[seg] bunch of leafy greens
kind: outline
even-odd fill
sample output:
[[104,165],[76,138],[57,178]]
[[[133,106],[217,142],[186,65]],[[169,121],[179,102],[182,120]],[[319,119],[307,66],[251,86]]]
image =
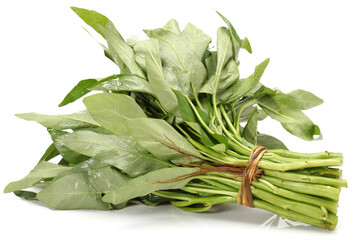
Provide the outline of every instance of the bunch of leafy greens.
[[[4,192],[13,192],[19,197],[39,200],[56,209],[121,209],[129,203],[138,203],[154,206],[162,202],[168,202],[186,211],[199,212],[206,211],[216,204],[237,202],[237,196],[242,180],[241,176],[229,172],[217,170],[216,166],[230,166],[247,165],[252,148],[257,145],[265,146],[268,150],[257,166],[263,170],[263,175],[251,184],[254,206],[276,213],[282,217],[303,222],[327,229],[335,229],[337,222],[337,204],[341,187],[346,187],[347,183],[341,177],[341,169],[334,167],[342,165],[342,154],[328,152],[303,154],[289,151],[283,143],[274,137],[258,132],[256,124],[268,116],[279,122],[290,133],[304,140],[311,140],[321,137],[320,129],[302,112],[324,102],[309,91],[299,90],[286,93],[266,87],[259,81],[269,62],[269,58],[256,66],[252,75],[240,78],[238,56],[241,49],[252,52],[248,38],[241,39],[230,22],[219,13],[228,27],[220,27],[217,32],[216,49],[209,47],[211,40],[209,36],[192,24],[187,24],[182,31],[175,20],[171,20],[163,27],[144,31],[150,39],[144,40],[130,39],[126,41],[108,18],[94,11],[72,7],[75,13],[106,40],[107,46],[101,44],[106,56],[120,68],[120,73],[100,79],[88,79],[80,81],[66,96],[59,106],[64,106],[95,90],[100,92],[83,98],[87,110],[67,115],[49,115],[34,113],[16,114],[20,118],[37,122],[46,127],[51,137],[52,142],[34,169],[24,178],[7,185]],[[204,166],[213,167],[213,171],[205,172],[199,171]],[[53,163],[57,156],[61,156],[60,161]]]

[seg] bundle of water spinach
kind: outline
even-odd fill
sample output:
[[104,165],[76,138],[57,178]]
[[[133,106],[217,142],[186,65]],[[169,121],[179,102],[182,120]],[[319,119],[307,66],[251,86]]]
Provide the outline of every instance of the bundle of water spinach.
[[96,209],[101,210],[120,209],[131,203],[153,206],[166,202],[186,211],[197,212],[207,211],[216,204],[233,203],[264,209],[285,218],[332,230],[337,226],[337,207],[341,187],[346,187],[347,183],[341,177],[342,154],[330,152],[310,153],[299,153],[288,150],[283,142],[272,136],[257,131],[257,123],[267,117],[277,121],[290,133],[304,140],[321,139],[320,129],[302,111],[323,103],[321,99],[303,89],[286,93],[266,87],[259,81],[269,62],[268,58],[255,67],[253,74],[245,78],[240,77],[238,55],[240,50],[252,53],[248,38],[241,39],[231,23],[219,13],[226,26],[218,29],[215,47],[210,46],[211,38],[191,23],[181,30],[176,20],[171,20],[162,27],[144,31],[150,39],[140,40],[133,38],[125,40],[108,18],[94,11],[72,7],[73,11],[86,23],[104,38],[107,44],[100,44],[108,58],[120,68],[119,73],[100,79],[88,79],[80,81],[65,97],[59,106],[64,106],[83,97],[86,110],[66,115],[50,115],[34,113],[17,114],[18,117],[40,123],[47,129],[52,142],[33,170],[24,178],[7,185],[4,192],[13,192],[21,198],[41,201],[54,209]]

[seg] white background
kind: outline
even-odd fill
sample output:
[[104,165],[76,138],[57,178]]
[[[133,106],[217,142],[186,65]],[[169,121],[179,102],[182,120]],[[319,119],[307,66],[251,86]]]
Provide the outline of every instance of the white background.
[[50,142],[50,138],[44,128],[38,124],[17,119],[13,114],[31,111],[50,114],[74,112],[83,108],[81,101],[72,106],[61,108],[56,107],[69,90],[81,79],[103,77],[119,72],[117,67],[103,56],[101,48],[81,27],[86,25],[70,10],[70,6],[93,9],[107,16],[113,21],[125,39],[137,34],[140,39],[145,37],[141,30],[161,27],[171,18],[177,19],[182,27],[190,21],[210,35],[215,41],[217,28],[224,25],[215,12],[219,11],[231,21],[241,37],[248,37],[253,49],[253,55],[241,52],[241,73],[243,77],[249,75],[256,64],[268,57],[272,59],[261,81],[266,85],[279,88],[285,92],[300,88],[313,92],[326,101],[323,105],[307,112],[311,119],[320,126],[325,139],[315,142],[305,142],[292,136],[271,120],[267,120],[260,125],[261,129],[282,139],[293,150],[307,152],[330,150],[344,153],[343,175],[348,181],[349,187],[342,190],[339,205],[339,224],[334,233],[313,227],[286,227],[287,223],[269,213],[232,204],[219,206],[214,212],[200,214],[184,212],[170,206],[153,207],[133,206],[120,211],[55,211],[39,203],[19,199],[12,194],[0,194],[0,219],[6,221],[1,224],[0,239],[7,235],[19,238],[40,239],[56,239],[73,238],[90,239],[110,237],[114,239],[126,238],[169,239],[244,239],[250,237],[269,239],[338,239],[342,237],[354,238],[359,217],[358,199],[359,185],[359,100],[358,96],[360,43],[359,28],[360,18],[358,1],[233,1],[222,0],[214,1],[135,1],[69,1],[14,0],[0,2],[0,64],[1,148],[0,189],[4,188],[8,182],[22,178],[32,169]]

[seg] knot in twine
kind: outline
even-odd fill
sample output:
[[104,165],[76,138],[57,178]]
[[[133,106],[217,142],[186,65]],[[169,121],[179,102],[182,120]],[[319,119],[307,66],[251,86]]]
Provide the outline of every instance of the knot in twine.
[[257,181],[258,178],[262,176],[263,172],[263,170],[257,167],[258,164],[261,159],[267,150],[265,147],[259,146],[255,146],[252,150],[250,155],[248,164],[244,171],[242,175],[242,183],[237,196],[237,203],[241,205],[245,205],[249,207],[254,207],[251,189],[251,184],[252,180]]

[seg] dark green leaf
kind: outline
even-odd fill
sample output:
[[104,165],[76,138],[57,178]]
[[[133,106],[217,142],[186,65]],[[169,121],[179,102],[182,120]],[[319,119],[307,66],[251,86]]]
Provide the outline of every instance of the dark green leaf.
[[36,193],[34,192],[29,191],[25,191],[19,190],[21,191],[14,191],[14,194],[19,197],[27,200],[37,200],[36,195]]
[[282,142],[278,139],[272,136],[264,134],[257,134],[257,144],[261,146],[263,146],[269,149],[281,149],[288,150],[288,149],[283,142]]
[[201,109],[197,107],[196,108],[196,109],[198,112],[201,118],[205,123],[208,127],[210,125],[211,119],[210,115]]
[[188,102],[181,92],[177,91],[178,90],[173,90],[177,98],[182,119],[185,121],[192,122],[197,122],[197,119],[193,111]]
[[257,144],[257,131],[258,113],[258,109],[255,107],[253,112],[246,125],[243,130],[242,135],[247,141],[255,145]]
[[45,161],[48,161],[55,157],[59,155],[59,153],[57,149],[54,144],[53,142],[47,149],[43,155],[40,159],[38,163]]
[[59,107],[61,107],[73,102],[90,92],[88,89],[96,85],[98,81],[95,79],[85,79],[87,80],[82,80],[69,92],[58,106]]
[[201,128],[200,127],[201,138],[205,146],[210,148],[218,152],[225,152],[227,147],[227,141],[226,137],[223,136],[218,134],[210,134]]
[[150,194],[130,200],[130,203],[144,204],[144,205],[153,207],[158,205],[158,204],[170,201],[171,199],[155,195],[155,194],[150,193]]

